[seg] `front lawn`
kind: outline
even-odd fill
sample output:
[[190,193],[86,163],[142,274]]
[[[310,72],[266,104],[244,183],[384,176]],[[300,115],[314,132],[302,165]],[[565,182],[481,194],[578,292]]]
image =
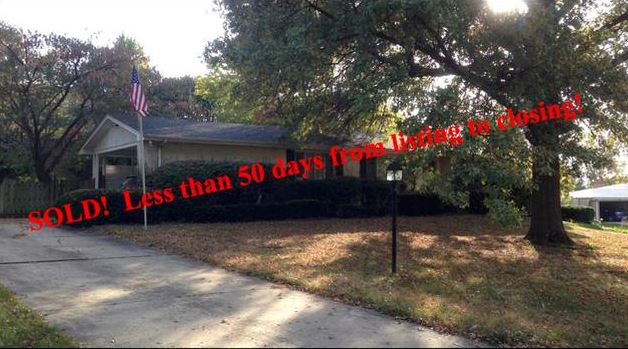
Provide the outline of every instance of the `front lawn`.
[[522,239],[526,228],[507,230],[491,225],[481,216],[460,215],[433,217],[403,217],[399,219],[400,272],[393,278],[390,274],[390,218],[308,220],[218,224],[167,224],[152,226],[145,233],[141,226],[110,226],[102,228],[112,234],[171,252],[188,256],[230,269],[282,282],[313,292],[411,319],[444,332],[451,332],[484,339],[494,343],[559,346],[626,346],[628,342],[628,235],[605,232],[569,225],[570,235],[577,243],[573,248],[534,247]]
[[624,225],[607,223],[597,224],[575,223],[567,223],[568,226],[576,226],[589,229],[605,231],[610,232],[621,233],[628,234],[628,225]]
[[4,348],[9,347],[79,347],[73,339],[66,335],[56,328],[48,326],[41,316],[21,304],[15,296],[8,290],[0,285],[0,347]]

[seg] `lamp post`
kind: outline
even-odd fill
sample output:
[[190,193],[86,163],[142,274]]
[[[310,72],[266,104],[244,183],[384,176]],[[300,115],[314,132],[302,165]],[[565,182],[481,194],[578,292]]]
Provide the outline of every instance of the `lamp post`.
[[397,270],[397,226],[396,222],[397,210],[397,183],[402,180],[402,173],[401,166],[397,158],[388,165],[387,170],[386,180],[391,182],[392,198],[392,273],[395,274]]

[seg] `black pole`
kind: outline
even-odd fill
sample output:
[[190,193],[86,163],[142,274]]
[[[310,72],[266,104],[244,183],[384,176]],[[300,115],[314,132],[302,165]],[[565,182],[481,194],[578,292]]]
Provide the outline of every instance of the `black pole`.
[[397,182],[393,180],[392,192],[393,190],[392,197],[392,273],[395,274],[397,270],[397,226],[396,222],[397,210],[397,198],[396,191],[397,193],[396,186]]

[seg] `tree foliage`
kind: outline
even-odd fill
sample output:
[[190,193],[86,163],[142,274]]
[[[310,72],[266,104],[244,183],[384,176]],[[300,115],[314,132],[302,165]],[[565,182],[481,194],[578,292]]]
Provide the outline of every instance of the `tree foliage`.
[[191,78],[165,78],[151,65],[142,48],[134,39],[122,35],[109,47],[97,47],[88,42],[59,35],[24,31],[0,23],[0,121],[4,127],[0,129],[0,179],[6,176],[30,175],[44,182],[49,181],[52,172],[62,165],[66,172],[82,174],[86,158],[79,157],[77,151],[90,130],[108,114],[127,114],[132,112],[129,102],[130,76],[133,63],[138,66],[142,83],[147,95],[150,114],[208,121],[222,118],[232,121],[246,120],[246,114],[229,108],[232,100],[227,94],[226,79],[220,79],[214,84],[206,84],[213,77]]
[[[242,89],[265,106],[267,115],[301,126],[300,130],[319,131],[355,130],[368,125],[386,125],[387,118],[380,111],[383,106],[396,112],[410,112],[434,77],[454,75],[470,90],[478,92],[500,108],[529,109],[542,100],[547,104],[558,103],[577,92],[581,93],[587,117],[583,122],[532,124],[520,131],[521,135],[487,141],[499,147],[516,148],[516,152],[528,151],[521,161],[531,160],[527,173],[532,188],[531,227],[527,238],[536,243],[557,243],[570,242],[563,228],[560,212],[560,157],[578,158],[583,145],[580,140],[585,128],[595,135],[612,134],[624,143],[628,137],[626,122],[628,83],[625,62],[627,45],[625,4],[617,0],[609,9],[587,0],[553,1],[528,1],[528,12],[521,14],[493,14],[484,1],[361,1],[355,2],[311,0],[287,2],[240,1],[224,0],[223,6],[227,30],[226,35],[207,46],[206,57],[214,64],[237,72],[242,80]],[[495,172],[495,160],[488,162],[485,173]],[[591,20],[594,9],[604,14]]]
[[65,153],[70,144],[74,141],[88,121],[88,114],[93,105],[94,96],[98,94],[102,78],[122,62],[111,50],[97,48],[83,41],[53,34],[48,35],[26,32],[0,24],[0,117],[5,125],[17,133],[13,139],[26,138],[33,172],[42,181],[48,181],[50,174]]
[[214,73],[194,78],[188,76],[179,78],[163,78],[149,89],[149,98],[152,102],[151,110],[157,115],[171,116],[209,122],[225,122],[250,123],[254,121],[255,108],[251,105],[236,97],[234,92],[237,88],[237,81],[234,76],[221,73]]
[[249,103],[240,95],[239,90],[238,77],[232,74],[222,72],[218,70],[208,75],[196,78],[194,93],[196,97],[208,111],[211,119],[220,122],[232,122],[243,123],[264,122],[258,117],[259,109],[255,104]]

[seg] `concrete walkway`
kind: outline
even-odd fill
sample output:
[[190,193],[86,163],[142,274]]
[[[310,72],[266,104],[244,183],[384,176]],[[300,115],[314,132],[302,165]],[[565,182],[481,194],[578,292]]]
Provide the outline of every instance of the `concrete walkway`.
[[202,263],[85,231],[47,230],[37,233],[28,233],[25,225],[0,223],[0,282],[17,293],[25,303],[45,315],[48,321],[65,329],[84,346],[97,347],[242,347],[426,347],[479,346],[477,342],[454,336],[442,335],[414,324],[397,320],[370,310],[338,303],[328,299],[292,290],[263,280],[234,273]]

